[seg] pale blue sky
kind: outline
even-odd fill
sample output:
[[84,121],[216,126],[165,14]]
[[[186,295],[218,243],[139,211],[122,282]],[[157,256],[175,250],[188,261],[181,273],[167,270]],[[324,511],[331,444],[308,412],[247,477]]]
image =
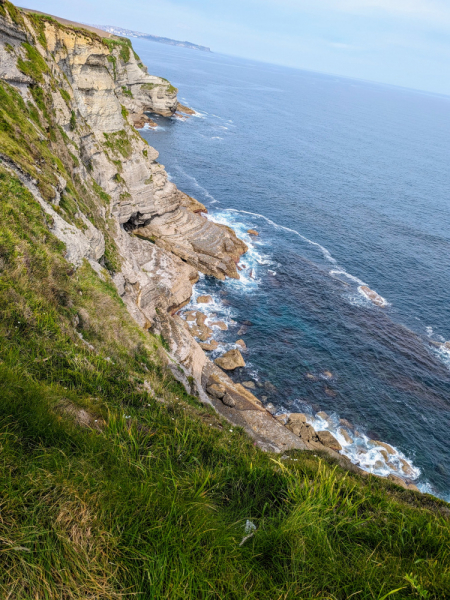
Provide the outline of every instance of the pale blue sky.
[[26,6],[82,22],[113,25],[210,46],[213,51],[322,72],[381,82],[450,95],[450,0],[176,0],[156,0],[152,2],[138,0],[29,0]]

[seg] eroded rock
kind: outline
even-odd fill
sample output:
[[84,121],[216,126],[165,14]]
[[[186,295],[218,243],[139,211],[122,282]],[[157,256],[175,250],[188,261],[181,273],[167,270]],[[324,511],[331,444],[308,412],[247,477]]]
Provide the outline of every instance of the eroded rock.
[[218,358],[214,361],[216,365],[225,370],[233,370],[240,367],[245,367],[245,362],[239,350],[233,349],[224,354],[224,355]]

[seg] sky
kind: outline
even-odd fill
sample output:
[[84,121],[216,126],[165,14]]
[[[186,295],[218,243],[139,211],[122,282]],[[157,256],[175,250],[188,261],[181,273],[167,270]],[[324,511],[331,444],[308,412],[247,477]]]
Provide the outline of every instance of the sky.
[[138,0],[29,0],[24,6],[80,22],[116,26],[179,40],[186,40],[210,47],[213,51],[303,69],[401,86],[436,93],[450,95],[450,0]]

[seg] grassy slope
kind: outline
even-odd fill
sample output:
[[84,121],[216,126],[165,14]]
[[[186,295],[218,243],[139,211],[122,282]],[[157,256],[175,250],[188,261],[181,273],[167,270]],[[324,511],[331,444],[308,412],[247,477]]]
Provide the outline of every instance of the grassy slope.
[[[446,598],[450,589],[450,512],[444,503],[374,478],[346,474],[328,460],[305,453],[291,453],[291,461],[259,452],[242,432],[231,428],[184,391],[165,370],[160,340],[136,328],[110,282],[102,282],[87,264],[75,271],[63,258],[63,245],[50,234],[44,212],[17,179],[0,166],[0,597],[21,600],[87,598],[190,599],[199,598],[272,600],[298,598],[381,598],[401,587],[391,598]],[[30,157],[43,156],[41,184],[43,193],[50,189],[53,168],[58,168],[70,184],[70,192],[60,210],[73,223],[79,206],[98,224],[95,202],[108,202],[94,187],[71,176],[71,160],[60,131],[52,126],[51,107],[42,92],[43,109],[36,116],[7,85],[0,88],[0,150],[16,159],[30,173],[35,166]],[[256,533],[240,547],[247,518],[257,526]],[[39,128],[50,133],[44,141],[39,140],[24,111]],[[77,330],[91,346],[93,351],[77,336]],[[109,240],[110,254],[114,257],[114,242]]]

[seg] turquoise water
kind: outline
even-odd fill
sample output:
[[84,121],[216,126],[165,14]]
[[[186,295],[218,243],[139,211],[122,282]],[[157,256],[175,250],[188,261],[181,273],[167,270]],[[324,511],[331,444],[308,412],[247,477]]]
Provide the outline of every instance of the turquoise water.
[[[296,70],[135,40],[134,45],[151,73],[164,76],[179,88],[179,98],[199,113],[185,121],[157,117],[158,130],[141,132],[160,153],[160,161],[178,186],[207,205],[210,218],[233,226],[250,245],[250,253],[241,259],[241,281],[219,282],[202,277],[194,293],[210,292],[216,300],[207,310],[228,322],[229,330],[214,335],[222,344],[213,357],[242,337],[247,344],[246,367],[233,374],[236,381],[255,381],[255,395],[283,410],[305,410],[315,424],[339,433],[339,418],[349,420],[345,452],[365,469],[382,474],[399,472],[407,459],[406,475],[423,489],[447,498],[450,491],[450,353],[438,344],[450,339],[450,239],[449,214],[450,98]],[[385,299],[385,307],[375,306],[358,288],[365,284]],[[398,454],[386,457],[368,439],[382,440],[394,446]],[[261,234],[255,239],[245,232],[254,227]],[[328,420],[317,418],[318,411],[327,411]]]

